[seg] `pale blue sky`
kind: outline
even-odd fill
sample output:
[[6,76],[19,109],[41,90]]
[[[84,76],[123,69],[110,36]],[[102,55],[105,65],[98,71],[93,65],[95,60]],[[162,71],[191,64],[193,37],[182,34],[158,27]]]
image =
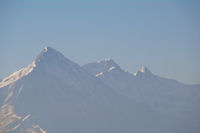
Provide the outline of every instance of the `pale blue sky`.
[[178,0],[174,1],[160,0],[154,0],[150,2],[143,0],[140,2],[135,0],[133,1],[120,0],[88,1],[81,0],[73,2],[61,0],[60,1],[54,0],[15,0],[0,0],[0,79],[15,71],[27,65],[32,62],[37,54],[46,46],[50,46],[62,52],[68,58],[81,65],[90,62],[106,58],[113,58],[123,69],[132,73],[137,71],[144,64],[154,73],[161,76],[175,79],[182,82],[191,84],[196,83],[200,84],[200,5],[200,1],[185,1]]

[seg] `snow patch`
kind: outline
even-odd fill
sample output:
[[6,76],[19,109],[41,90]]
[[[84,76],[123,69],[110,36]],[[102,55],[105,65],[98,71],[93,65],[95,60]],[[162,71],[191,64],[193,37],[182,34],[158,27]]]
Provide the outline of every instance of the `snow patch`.
[[42,50],[45,52],[49,51],[48,50],[48,48],[46,47]]
[[132,74],[135,76],[137,76],[137,72],[136,72]]
[[[12,105],[8,104],[5,104],[1,106],[0,111],[0,131],[1,133],[6,132],[11,132],[15,130],[20,126],[21,126],[20,122],[18,125],[19,120],[21,120],[21,117],[15,114],[14,111],[14,107]],[[15,124],[10,124],[13,123]]]
[[103,74],[103,72],[99,72],[101,73],[96,74],[96,77],[102,76]]
[[151,71],[145,66],[142,66],[140,70],[140,72],[144,73],[149,72]]
[[140,70],[140,71],[144,73],[146,69],[145,65],[144,67],[143,65]]
[[6,102],[4,103],[8,102],[8,100],[15,94],[13,93],[15,92],[11,91],[6,98],[4,102]]
[[34,133],[45,133],[47,132],[38,125],[32,125],[32,128],[26,129],[25,132]]
[[111,67],[110,67],[108,71],[111,71],[115,69],[115,67],[113,66]]
[[2,80],[0,83],[0,88],[1,88],[10,84],[16,81],[29,74],[33,69],[36,65],[35,66],[35,62],[33,62],[33,63],[24,68],[23,68],[20,70],[16,72],[15,72]]
[[31,115],[29,114],[23,118],[22,121],[24,121],[28,119]]

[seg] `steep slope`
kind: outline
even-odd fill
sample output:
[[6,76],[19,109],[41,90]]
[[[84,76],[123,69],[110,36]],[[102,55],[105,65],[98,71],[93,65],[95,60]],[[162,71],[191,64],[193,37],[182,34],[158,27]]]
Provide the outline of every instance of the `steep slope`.
[[[101,81],[97,79],[79,66],[66,58],[59,52],[49,47],[47,47],[40,53],[32,64],[21,70],[12,74],[6,78],[4,78],[0,84],[1,104],[1,132],[16,130],[26,129],[28,130],[31,125],[39,125],[47,131],[50,132],[64,132],[68,131],[73,132],[81,130],[89,131],[96,129],[91,127],[88,125],[96,123],[94,126],[102,125],[106,126],[103,122],[103,116],[113,115],[112,118],[118,114],[117,110],[122,111],[124,106],[129,103],[127,99],[122,97]],[[28,119],[30,122],[24,122],[24,119]],[[29,130],[37,130],[32,128]],[[77,125],[80,128],[76,128]],[[21,129],[18,127],[22,126]]]
[[[82,67],[66,58],[61,53],[50,47],[46,47],[42,51],[32,63],[26,67],[18,71],[3,79],[0,83],[0,132],[19,133],[64,133],[68,132],[73,133],[80,133],[84,132],[91,133],[123,133],[121,132],[131,133],[135,132],[140,133],[148,132],[157,133],[189,133],[187,132],[196,133],[200,131],[198,110],[199,108],[199,86],[192,87],[187,85],[181,84],[181,89],[186,90],[184,93],[180,91],[180,83],[156,76],[149,71],[147,76],[147,69],[145,68],[134,75],[123,71],[114,61],[109,59],[88,65],[88,69]],[[181,108],[181,114],[178,109]]]

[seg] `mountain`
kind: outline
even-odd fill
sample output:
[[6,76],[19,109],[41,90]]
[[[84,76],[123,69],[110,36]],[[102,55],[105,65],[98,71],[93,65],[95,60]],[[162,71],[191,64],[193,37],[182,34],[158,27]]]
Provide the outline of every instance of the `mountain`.
[[[49,132],[54,132],[79,131],[84,124],[83,122],[85,121],[86,127],[82,128],[89,131],[88,124],[93,120],[89,120],[96,116],[91,115],[97,108],[99,112],[97,116],[101,115],[101,111],[103,112],[104,108],[115,108],[116,103],[122,105],[123,101],[119,95],[109,87],[102,82],[91,75],[75,63],[69,60],[56,50],[49,47],[45,47],[42,51],[37,57],[33,63],[3,79],[0,84],[1,90],[1,114],[2,112],[1,121],[2,126],[0,131],[3,132],[10,130],[19,129],[18,126],[23,125],[21,129],[24,128],[23,132],[27,132],[30,130],[37,130],[29,127],[29,126],[33,125],[39,127],[36,125],[41,125]],[[21,123],[27,116],[31,117],[28,119],[33,119],[27,124]],[[80,129],[76,129],[76,123]],[[69,129],[65,130],[67,126]]]
[[82,67],[89,72],[95,76],[103,81],[104,83],[113,88],[120,94],[131,99],[135,102],[141,105],[145,105],[150,110],[164,114],[170,115],[171,116],[175,115],[181,117],[181,118],[186,117],[189,119],[198,123],[200,122],[200,102],[199,104],[200,98],[200,85],[187,85],[179,82],[175,80],[164,78],[156,75],[151,72],[147,67],[143,66],[141,68],[138,72],[132,74],[123,70],[111,59],[106,59],[101,61],[90,63],[83,66]]
[[[167,110],[168,111],[173,110],[182,111],[184,110],[196,112],[200,112],[200,103],[199,105],[200,97],[200,85],[187,85],[174,80],[161,77],[154,74],[145,66],[142,66],[140,70],[136,73],[132,74],[123,70],[111,59],[106,59],[101,61],[90,63],[83,66],[82,67],[89,72],[95,76],[103,81],[104,83],[113,88],[119,93],[141,104],[146,104],[154,110],[159,109],[157,110],[163,109],[163,111]],[[160,107],[164,105],[166,107]]]
[[26,67],[16,72],[1,80],[0,85],[0,133],[19,133],[79,133],[83,132],[92,133],[120,133],[124,132],[129,133],[135,132],[140,133],[146,132],[163,133],[185,133],[189,132],[196,133],[200,131],[199,124],[199,100],[200,95],[199,91],[200,87],[196,86],[185,85],[173,80],[162,78],[153,74],[145,67],[138,71],[135,75],[124,71],[114,61],[110,59],[88,64],[82,67],[67,58],[62,54],[56,50],[50,47],[45,47],[32,63]]
[[83,131],[88,132],[103,132],[118,131],[107,126],[111,123],[119,127],[120,121],[127,118],[127,114],[121,114],[121,112],[129,112],[133,110],[133,106],[127,106],[130,105],[134,105],[127,99],[119,94],[110,87],[106,85],[100,80],[96,78],[78,65],[65,57],[61,53],[50,47],[45,47],[31,64],[3,79],[0,84],[0,103],[1,107],[0,114],[0,132],[13,132],[11,131],[20,132],[48,132],[52,133],[57,132],[61,133],[70,132],[79,132]]

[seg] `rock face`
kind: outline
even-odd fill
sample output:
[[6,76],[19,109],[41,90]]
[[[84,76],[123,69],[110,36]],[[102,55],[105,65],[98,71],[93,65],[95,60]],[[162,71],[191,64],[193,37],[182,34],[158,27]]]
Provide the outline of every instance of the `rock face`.
[[67,133],[65,132],[76,133],[86,132],[91,133],[120,133],[124,132],[129,133],[136,132],[140,133],[144,132],[165,133],[190,132],[197,133],[200,129],[200,119],[199,115],[200,109],[200,85],[186,85],[173,80],[160,77],[155,75],[144,67],[134,75],[124,71],[113,60],[109,59],[85,65],[82,67],[66,58],[66,57],[54,49],[46,46],[32,63],[26,67],[18,71],[3,79],[0,83],[0,132],[39,133]]

